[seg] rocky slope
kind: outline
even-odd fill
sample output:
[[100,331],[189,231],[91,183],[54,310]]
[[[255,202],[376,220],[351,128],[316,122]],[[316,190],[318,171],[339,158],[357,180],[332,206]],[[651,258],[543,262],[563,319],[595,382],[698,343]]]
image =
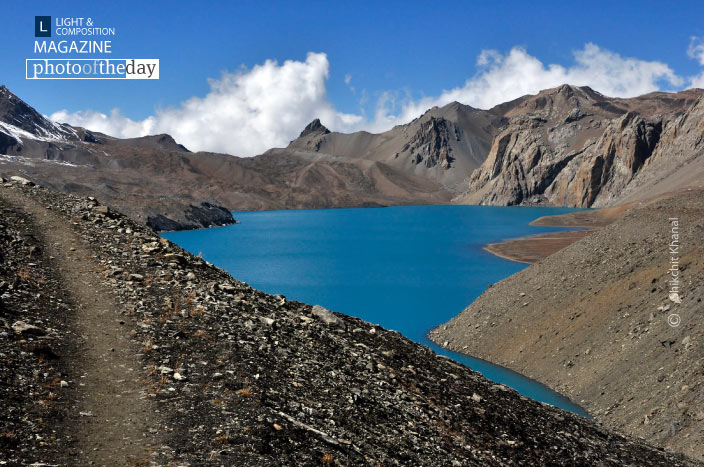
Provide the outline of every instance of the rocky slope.
[[[578,402],[599,420],[611,427],[681,451],[699,460],[704,459],[704,330],[701,317],[701,303],[704,293],[704,191],[686,191],[640,205],[636,202],[623,217],[515,275],[492,286],[464,311],[450,322],[432,331],[431,339],[451,349],[484,358],[533,377]],[[678,274],[678,296],[670,298],[672,269]]]
[[[606,430],[597,423],[527,399],[395,333],[357,319],[257,291],[154,234],[151,230],[105,209],[94,200],[15,183],[0,184],[1,309],[0,364],[2,378],[0,406],[5,416],[0,419],[0,460],[8,465],[101,463],[115,449],[115,463],[137,465],[419,465],[517,465],[690,466],[696,462]],[[132,371],[131,376],[104,382],[120,394],[121,416],[143,435],[130,449],[113,419],[91,430],[91,420],[106,415],[85,409],[97,400],[89,388],[106,373]],[[114,327],[109,336],[123,336],[133,351],[107,350],[102,368],[86,367],[86,356],[101,356],[90,342]],[[101,272],[79,284],[65,282],[74,272],[60,265],[72,261]],[[85,315],[82,310],[94,304],[117,303],[96,315]],[[133,381],[142,387],[140,395],[124,390]],[[146,418],[138,414],[144,405],[152,411]],[[119,431],[104,438],[109,427]],[[90,303],[81,298],[88,292]]]
[[[624,200],[628,192],[631,199],[640,199],[649,193],[634,187],[645,185],[643,180],[661,179],[672,174],[680,159],[692,160],[702,154],[695,137],[682,136],[678,128],[693,119],[701,123],[703,116],[701,90],[689,90],[674,94],[654,93],[631,99],[608,98],[589,88],[564,85],[558,88],[543,91],[535,96],[528,96],[492,109],[509,118],[508,123],[495,138],[486,160],[471,176],[467,191],[457,198],[456,202],[475,204],[511,205],[536,203],[562,206],[581,207],[610,206]],[[671,178],[669,183],[662,185],[666,192],[687,186],[694,178],[703,179],[704,173],[699,164],[689,168],[689,178],[685,180]],[[669,155],[676,149],[680,155],[678,159]]]

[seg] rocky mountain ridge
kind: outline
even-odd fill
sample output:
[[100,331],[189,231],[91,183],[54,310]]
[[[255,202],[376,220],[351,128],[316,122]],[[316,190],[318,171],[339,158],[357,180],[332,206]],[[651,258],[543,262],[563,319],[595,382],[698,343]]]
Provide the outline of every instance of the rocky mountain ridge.
[[22,145],[21,137],[28,135],[35,139],[66,141],[78,139],[79,135],[71,126],[64,124],[58,124],[46,118],[9,91],[6,86],[0,84],[0,130],[0,153],[5,153],[11,146]]
[[192,153],[167,134],[122,140],[85,129],[50,122],[4,87],[0,88],[0,174],[20,175],[52,189],[99,197],[118,210],[158,229],[198,228],[235,222],[225,211],[459,203],[504,205],[533,204],[588,207],[609,206],[626,200],[644,199],[655,182],[660,192],[701,184],[704,164],[697,156],[701,153],[698,122],[702,122],[701,90],[651,94],[629,99],[609,98],[587,87],[563,86],[482,110],[455,102],[431,109],[417,119],[380,134],[330,132],[317,118],[286,148],[273,149],[251,159],[203,152]]
[[[56,124],[47,120],[3,86],[0,99],[0,174],[21,176],[41,185],[66,192],[98,196],[115,209],[158,230],[207,227],[235,222],[228,211],[242,210],[348,207],[447,203],[452,196],[442,185],[427,178],[398,170],[383,162],[322,155],[307,150],[287,149],[272,150],[255,158],[240,158],[222,154],[191,152],[167,135],[157,135],[138,138],[120,139],[85,129]],[[326,132],[318,121],[304,131],[304,136]]]
[[449,192],[458,193],[463,189],[468,175],[482,164],[493,138],[505,121],[502,117],[490,111],[480,110],[454,102],[441,108],[435,106],[420,117],[405,125],[400,125],[384,133],[374,134],[365,131],[348,134],[326,131],[309,131],[309,128],[321,125],[319,119],[312,122],[300,136],[290,144],[287,148],[302,150],[350,159],[381,162],[403,173],[409,173],[438,182]]
[[[690,90],[670,95],[656,93],[631,99],[610,99],[586,87],[579,88],[565,85],[494,108],[509,117],[507,125],[496,137],[485,161],[470,177],[467,191],[454,200],[459,203],[502,205],[535,204],[576,207],[595,207],[612,206],[622,201],[627,190],[635,197],[645,198],[649,194],[641,189],[637,194],[629,186],[637,177],[644,178],[662,177],[668,175],[647,162],[657,149],[660,154],[671,152],[670,146],[678,139],[671,127],[681,121],[694,118],[701,120],[702,90]],[[694,143],[683,149],[691,159],[701,152]],[[682,188],[684,184],[672,183],[668,190]],[[672,137],[661,139],[662,131],[668,131]],[[704,172],[696,169],[704,182]]]

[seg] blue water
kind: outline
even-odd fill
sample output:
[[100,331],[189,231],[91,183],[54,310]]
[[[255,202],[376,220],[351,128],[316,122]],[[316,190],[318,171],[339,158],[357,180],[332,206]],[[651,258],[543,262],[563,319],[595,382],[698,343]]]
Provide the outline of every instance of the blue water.
[[206,260],[228,271],[235,277],[261,290],[311,304],[317,304],[400,332],[409,338],[466,365],[490,379],[514,388],[523,395],[587,416],[584,410],[541,384],[500,366],[445,350],[428,340],[427,333],[433,328],[457,315],[491,284],[523,269],[526,265],[501,259],[483,250],[486,244],[528,235],[561,230],[557,228],[529,226],[529,222],[541,216],[574,211],[563,208],[457,206],[411,206],[371,209],[347,209],[238,212],[233,213],[240,224],[220,228],[168,233],[163,236],[195,254],[201,253]]

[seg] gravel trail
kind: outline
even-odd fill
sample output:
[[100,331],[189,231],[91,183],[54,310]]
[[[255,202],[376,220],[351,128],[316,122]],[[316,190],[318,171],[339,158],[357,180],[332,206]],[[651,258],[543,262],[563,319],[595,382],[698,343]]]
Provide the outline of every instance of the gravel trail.
[[79,352],[70,364],[77,379],[66,383],[77,385],[80,408],[77,426],[69,427],[75,438],[74,452],[81,464],[93,462],[98,465],[137,465],[148,460],[148,442],[144,435],[148,430],[149,404],[144,398],[138,375],[141,367],[137,349],[130,339],[119,313],[120,304],[100,279],[102,272],[87,244],[76,235],[66,219],[59,216],[33,200],[13,190],[1,190],[0,196],[15,207],[24,211],[31,217],[36,228],[35,235],[42,244],[45,255],[49,256],[75,307],[75,331],[85,340]]

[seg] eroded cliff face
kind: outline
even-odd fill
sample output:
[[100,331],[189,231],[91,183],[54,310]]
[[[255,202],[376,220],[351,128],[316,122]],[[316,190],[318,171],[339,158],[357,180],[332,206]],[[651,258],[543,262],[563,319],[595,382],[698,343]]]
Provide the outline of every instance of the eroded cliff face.
[[428,121],[424,122],[411,140],[406,144],[402,150],[406,157],[410,157],[413,164],[424,164],[428,169],[438,165],[444,169],[449,169],[454,161],[452,154],[451,140],[460,141],[460,130],[451,122],[443,118],[439,118],[431,117]]
[[646,192],[651,196],[658,195],[686,187],[691,188],[701,187],[704,183],[704,158],[700,156],[704,153],[704,98],[701,98],[684,113],[663,120],[661,136],[658,143],[652,153],[632,180],[622,191],[620,199],[626,201],[636,200],[642,198]]
[[436,182],[455,196],[465,190],[467,177],[484,162],[494,137],[506,122],[506,118],[493,111],[476,109],[456,102],[440,107],[433,107],[419,117],[408,123],[379,134],[374,134],[363,131],[347,134],[329,131],[317,119],[310,123],[297,139],[286,148],[287,152],[304,150],[312,153],[317,158],[331,157],[343,158],[356,163],[368,161],[383,163],[402,174],[410,174]]
[[596,204],[607,205],[618,199],[623,190],[643,166],[652,154],[659,140],[662,129],[662,121],[647,121],[633,112],[629,112],[609,123],[601,137],[582,152],[571,158],[546,189],[545,196],[551,203],[579,207],[588,207]]
[[[657,94],[626,100],[610,99],[590,89],[565,85],[497,108],[509,117],[509,122],[494,140],[486,161],[470,176],[467,191],[455,199],[460,203],[497,205],[546,204],[575,207],[592,207],[613,205],[623,199],[628,187],[641,173],[656,172],[655,167],[664,165],[649,163],[651,157],[672,163],[673,157],[667,154],[680,153],[679,159],[696,156],[704,131],[691,120],[702,121],[702,100],[697,91],[685,91],[687,98],[673,99]],[[645,174],[644,179],[654,178]]]

